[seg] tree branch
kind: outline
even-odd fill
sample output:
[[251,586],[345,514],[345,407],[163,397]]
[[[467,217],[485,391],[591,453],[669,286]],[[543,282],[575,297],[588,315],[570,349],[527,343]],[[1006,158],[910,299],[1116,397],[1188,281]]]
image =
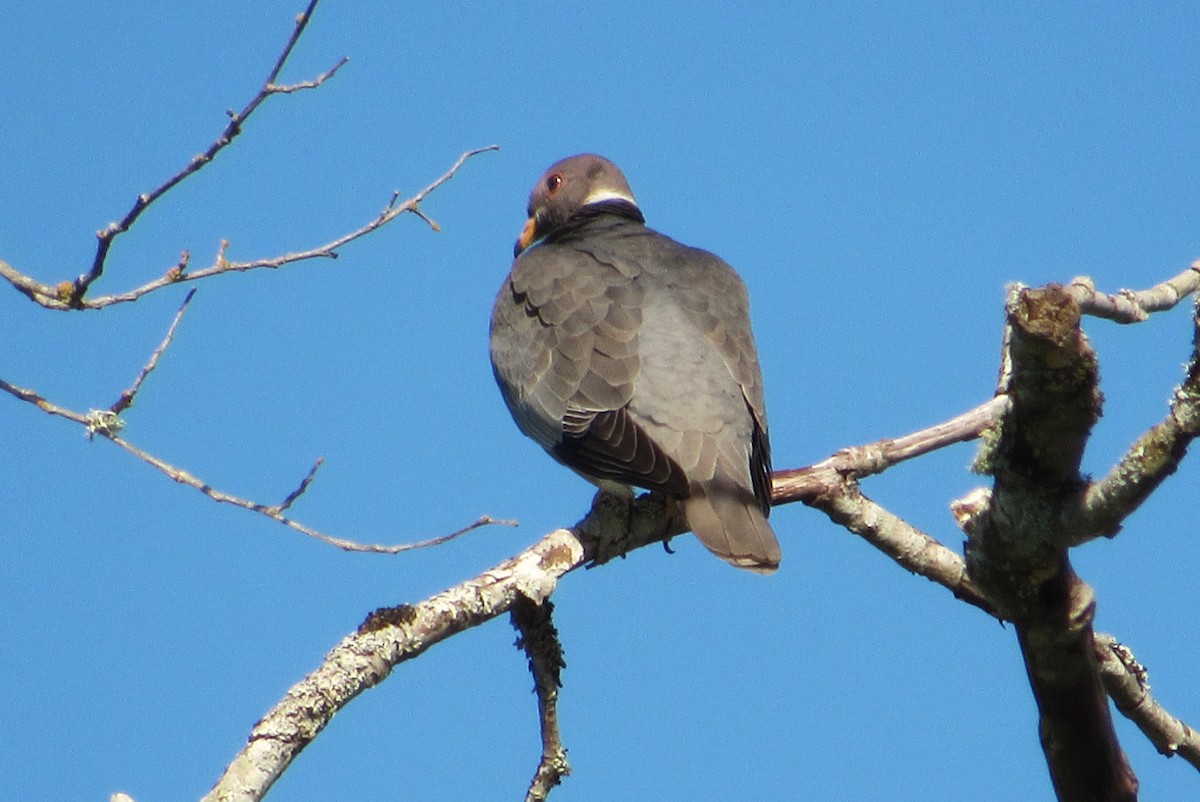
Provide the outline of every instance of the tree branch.
[[1200,770],[1200,738],[1194,730],[1164,709],[1151,695],[1147,671],[1134,657],[1130,650],[1110,635],[1095,634],[1095,654],[1107,691],[1122,714],[1135,723],[1162,754],[1168,757],[1178,755],[1195,768]]
[[1000,614],[968,575],[964,561],[958,554],[865,496],[856,482],[845,480],[829,486],[806,504],[826,512],[831,520],[863,538],[908,571],[926,578],[950,590],[954,596],[999,619]]
[[337,711],[363,691],[383,681],[397,664],[418,656],[434,644],[509,611],[520,598],[540,603],[550,596],[562,576],[585,561],[581,541],[568,530],[556,530],[519,555],[478,576],[416,604],[377,610],[328,654],[320,666],[288,691],[284,698],[255,725],[246,744],[203,802],[247,802],[260,799],[301,750],[316,737]]
[[1184,298],[1200,289],[1200,259],[1179,274],[1151,288],[1139,291],[1123,290],[1111,295],[1098,292],[1089,277],[1076,277],[1066,289],[1079,306],[1083,314],[1105,318],[1124,324],[1145,321],[1150,314],[1171,309]]
[[119,413],[131,406],[144,380],[153,370],[171,341],[184,313],[194,296],[194,290],[188,294],[173,320],[164,339],[154,351],[134,382],[109,409],[80,413],[50,402],[34,390],[14,385],[0,378],[0,389],[19,399],[37,407],[46,413],[72,421],[84,427],[90,439],[98,435],[110,441],[178,483],[191,487],[217,503],[227,504],[260,514],[305,535],[346,551],[393,554],[440,545],[482,527],[493,524],[516,526],[516,521],[494,519],[486,514],[464,528],[451,533],[416,542],[397,544],[367,544],[327,534],[284,515],[294,502],[307,491],[323,461],[319,457],[299,485],[278,504],[269,505],[236,496],[217,489],[189,472],[142,450],[120,436],[125,424]]
[[772,504],[777,505],[798,501],[808,504],[831,483],[842,477],[857,479],[880,473],[899,463],[957,443],[976,439],[997,425],[1011,404],[1007,395],[997,395],[988,401],[952,419],[898,438],[885,438],[869,444],[842,449],[827,459],[808,467],[776,471],[772,474],[773,483]]
[[1200,432],[1200,300],[1193,313],[1193,348],[1183,382],[1174,390],[1166,417],[1140,437],[1103,479],[1088,486],[1077,507],[1069,516],[1064,528],[1076,533],[1077,543],[1099,536],[1112,536],[1118,532],[1122,521],[1135,511],[1166,478],[1175,472],[1191,443]]
[[230,243],[226,240],[222,242],[212,263],[207,267],[190,272],[186,269],[191,257],[187,253],[161,277],[124,293],[77,299],[73,304],[61,299],[59,290],[39,284],[0,260],[0,277],[6,278],[14,287],[44,307],[57,310],[80,309],[99,309],[116,304],[132,302],[150,293],[173,285],[205,279],[227,273],[267,268],[274,269],[302,261],[337,258],[340,248],[381,228],[405,213],[413,213],[425,220],[435,231],[441,228],[420,210],[419,205],[435,190],[453,178],[466,161],[481,153],[498,150],[498,146],[492,145],[464,152],[446,172],[408,199],[399,202],[399,193],[394,193],[382,211],[365,224],[324,244],[305,250],[242,262],[229,260],[226,255]]
[[525,651],[533,677],[538,704],[542,752],[539,764],[526,797],[526,802],[544,802],[553,788],[571,771],[561,739],[558,725],[557,700],[559,690],[562,686],[561,671],[566,666],[560,641],[552,620],[553,604],[548,598],[539,603],[523,596],[517,596],[511,611],[512,624],[520,632],[516,645]]
[[181,170],[152,191],[139,195],[132,207],[120,221],[112,223],[97,233],[97,250],[90,269],[76,279],[66,292],[58,294],[66,308],[80,308],[84,296],[91,284],[102,275],[111,245],[119,235],[129,230],[145,210],[173,188],[208,164],[241,133],[245,124],[257,108],[272,95],[318,86],[333,75],[348,59],[344,57],[329,70],[307,85],[289,89],[275,86],[275,82],[307,26],[319,0],[311,0],[305,11],[297,15],[293,31],[262,87],[241,112],[228,111],[230,121],[217,139],[203,152],[195,157]]
[[1138,782],[1117,740],[1093,649],[1094,594],[1074,573],[1066,553],[1073,534],[1062,530],[1063,511],[1085,486],[1079,468],[1084,446],[1100,411],[1097,359],[1080,327],[1080,305],[1067,289],[1053,285],[1041,289],[1013,288],[1006,305],[1007,322],[1000,390],[1013,400],[986,461],[994,477],[993,490],[971,513],[966,558],[969,573],[1005,618],[1013,621],[1040,716],[1039,733],[1059,802],[1135,801]]
[[143,383],[149,375],[156,367],[161,356],[172,341],[176,330],[183,316],[195,295],[196,289],[194,288],[189,291],[171,323],[165,336],[161,343],[152,353],[148,361],[134,381],[130,388],[122,392],[117,401],[108,409],[113,416],[118,416],[132,405]]

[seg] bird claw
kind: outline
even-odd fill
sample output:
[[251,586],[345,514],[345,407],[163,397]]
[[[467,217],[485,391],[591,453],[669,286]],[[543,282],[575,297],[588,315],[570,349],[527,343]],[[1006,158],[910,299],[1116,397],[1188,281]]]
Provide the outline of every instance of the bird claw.
[[634,514],[633,500],[632,496],[619,495],[602,489],[595,495],[590,512],[577,528],[586,533],[593,559],[586,567],[591,568],[608,562],[617,557],[624,558],[630,549],[631,534]]

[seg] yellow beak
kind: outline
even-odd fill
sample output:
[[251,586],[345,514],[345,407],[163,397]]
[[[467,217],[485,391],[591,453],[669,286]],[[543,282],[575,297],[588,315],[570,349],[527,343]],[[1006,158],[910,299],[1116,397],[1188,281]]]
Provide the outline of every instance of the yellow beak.
[[531,216],[527,221],[520,235],[514,248],[514,258],[535,242],[540,236],[537,229],[537,223],[536,216]]

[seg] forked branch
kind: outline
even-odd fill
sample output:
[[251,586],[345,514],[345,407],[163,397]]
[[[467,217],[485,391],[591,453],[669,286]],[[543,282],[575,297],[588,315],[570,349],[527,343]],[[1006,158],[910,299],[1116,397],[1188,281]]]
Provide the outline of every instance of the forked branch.
[[192,158],[186,166],[150,192],[139,195],[130,209],[121,220],[111,223],[97,233],[97,249],[90,269],[58,295],[68,308],[80,308],[84,296],[91,284],[102,275],[110,248],[117,237],[130,229],[143,212],[162,196],[207,165],[242,132],[244,125],[261,104],[271,95],[288,93],[303,88],[315,88],[334,75],[347,61],[349,57],[343,57],[330,69],[312,81],[290,88],[277,86],[275,82],[306,28],[319,1],[311,0],[308,7],[296,17],[294,28],[277,60],[259,91],[240,112],[228,111],[229,121],[222,133],[201,153]]
[[516,526],[516,521],[501,520],[485,515],[463,528],[451,533],[415,542],[396,544],[378,544],[364,543],[324,533],[283,514],[308,490],[324,460],[318,458],[296,488],[277,504],[266,504],[247,499],[219,490],[193,474],[143,450],[120,436],[126,424],[120,415],[132,405],[144,382],[153,371],[172,340],[183,315],[196,293],[191,290],[176,314],[162,342],[157,346],[129,389],[123,391],[117,401],[108,409],[96,409],[83,413],[63,407],[48,400],[34,390],[17,386],[0,379],[0,389],[21,400],[37,407],[48,414],[69,420],[83,426],[89,438],[99,436],[112,442],[176,482],[192,488],[214,501],[234,506],[263,515],[295,531],[346,551],[394,554],[440,545],[484,526],[495,525]]

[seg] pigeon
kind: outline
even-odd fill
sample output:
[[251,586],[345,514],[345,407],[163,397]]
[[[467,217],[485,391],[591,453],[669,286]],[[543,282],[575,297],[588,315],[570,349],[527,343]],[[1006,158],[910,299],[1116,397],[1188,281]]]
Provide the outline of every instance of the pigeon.
[[760,366],[749,320],[747,290],[733,268],[714,254],[684,245],[647,227],[625,176],[612,161],[590,153],[555,162],[538,181],[529,197],[528,220],[514,249],[515,260],[495,300],[490,329],[491,364],[501,393],[519,429],[560,462],[602,489],[632,499],[633,487],[661,493],[678,501],[688,525],[705,547],[733,565],[761,573],[775,572],[782,552],[768,520],[772,488],[769,439]]

